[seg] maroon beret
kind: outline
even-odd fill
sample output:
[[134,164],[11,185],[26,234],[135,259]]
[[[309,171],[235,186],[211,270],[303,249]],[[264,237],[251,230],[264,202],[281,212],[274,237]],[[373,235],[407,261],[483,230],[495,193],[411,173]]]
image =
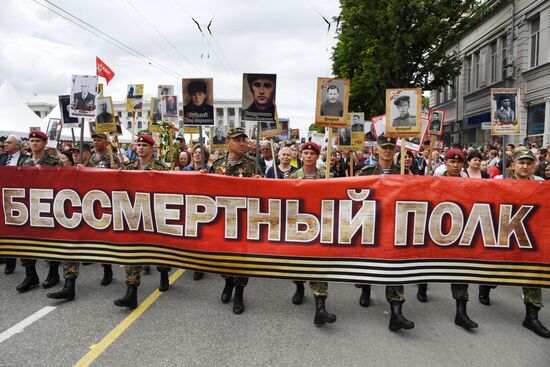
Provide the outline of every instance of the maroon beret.
[[41,131],[37,130],[30,132],[29,136],[29,140],[31,138],[38,138],[43,140],[46,141],[48,140],[48,138],[47,134]]
[[151,145],[154,145],[155,143],[154,139],[149,135],[145,134],[143,134],[137,139],[137,143],[144,142],[142,143],[147,143]]
[[446,153],[445,158],[446,159],[459,159],[464,162],[465,160],[465,156],[463,151],[459,149],[451,149]]
[[307,142],[303,144],[302,143],[301,149],[302,151],[307,150],[311,150],[315,151],[318,156],[320,153],[320,146],[313,142]]

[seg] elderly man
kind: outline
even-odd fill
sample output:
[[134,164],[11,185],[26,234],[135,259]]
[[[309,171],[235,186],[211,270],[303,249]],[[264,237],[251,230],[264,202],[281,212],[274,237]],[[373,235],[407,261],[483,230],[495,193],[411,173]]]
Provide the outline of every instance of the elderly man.
[[[13,135],[9,135],[4,142],[4,153],[0,154],[0,166],[21,166],[27,157],[26,155],[21,152],[22,142],[21,138],[17,136]],[[4,260],[6,264],[4,271],[5,274],[12,274],[15,269],[16,265],[16,258],[9,258]]]
[[[307,142],[302,145],[302,156],[303,166],[287,178],[292,179],[321,179],[325,178],[325,170],[316,168],[316,163],[320,154],[320,148],[315,142]],[[316,311],[314,318],[314,324],[318,325],[322,325],[326,323],[334,323],[336,320],[336,315],[328,312],[325,306],[325,301],[328,296],[328,282],[310,281],[310,288],[315,299]],[[296,291],[292,299],[293,304],[301,304],[303,300],[305,291],[303,281],[295,281],[296,287]]]
[[[44,132],[38,131],[34,131],[29,134],[29,143],[32,154],[32,156],[28,157],[22,162],[21,166],[60,166],[60,162],[58,158],[51,156],[46,152],[46,148],[48,137]],[[39,279],[36,270],[36,259],[21,259],[21,265],[25,267],[25,271],[26,275],[24,280],[16,288],[18,292],[22,293],[26,292],[39,284]],[[46,279],[42,285],[43,288],[48,288],[52,287],[59,282],[59,274],[58,272],[59,262],[53,261],[49,261],[49,271]]]
[[106,101],[102,100],[100,104],[100,108],[101,112],[96,116],[96,120],[98,124],[105,123],[112,123],[113,121],[113,116],[112,114],[108,112],[108,106]]

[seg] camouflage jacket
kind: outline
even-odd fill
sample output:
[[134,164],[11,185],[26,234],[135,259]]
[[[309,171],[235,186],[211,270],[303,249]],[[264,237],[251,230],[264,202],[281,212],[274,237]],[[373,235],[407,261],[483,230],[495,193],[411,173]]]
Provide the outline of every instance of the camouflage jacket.
[[[168,171],[169,167],[164,164],[164,163],[160,161],[155,159],[151,159],[147,165],[143,170],[162,171]],[[135,160],[130,162],[125,165],[124,170],[141,170],[139,160]]]
[[[356,175],[358,176],[373,175],[381,175],[385,173],[379,163],[371,165],[368,165],[359,170]],[[394,164],[392,164],[389,175],[390,174],[400,174],[400,168]]]
[[[305,173],[303,167],[302,167],[288,177],[290,179],[306,179]],[[318,168],[317,171],[315,179],[324,179],[326,176],[325,172],[327,170],[323,168]]]
[[52,156],[47,153],[45,153],[44,157],[41,159],[36,163],[34,161],[31,156],[29,156],[23,161],[21,165],[24,166],[61,166],[61,164],[59,158]]
[[235,165],[230,165],[227,152],[225,155],[219,158],[213,162],[210,171],[212,173],[230,176],[243,177],[251,177],[255,175],[255,161],[249,157],[245,154],[240,157]]
[[92,155],[89,160],[89,166],[99,168],[111,168],[115,169],[121,167],[120,161],[118,157],[114,154],[113,153],[113,158],[115,167],[111,167],[111,161],[110,156],[108,152],[107,152],[100,157],[97,157],[97,153]]

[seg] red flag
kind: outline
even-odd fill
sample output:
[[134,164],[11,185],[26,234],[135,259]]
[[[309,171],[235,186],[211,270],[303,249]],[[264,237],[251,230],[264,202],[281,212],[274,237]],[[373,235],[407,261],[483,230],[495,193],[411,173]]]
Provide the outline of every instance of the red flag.
[[114,77],[115,73],[100,59],[96,55],[96,74],[97,76],[105,78],[108,86],[109,81]]

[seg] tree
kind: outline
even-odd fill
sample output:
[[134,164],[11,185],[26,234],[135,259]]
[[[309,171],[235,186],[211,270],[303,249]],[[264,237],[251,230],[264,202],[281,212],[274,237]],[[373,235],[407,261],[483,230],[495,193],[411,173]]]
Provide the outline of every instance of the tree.
[[485,15],[489,4],[479,0],[387,0],[383,1],[341,0],[341,13],[339,17],[338,41],[333,51],[333,73],[338,77],[351,79],[350,98],[350,110],[364,111],[367,117],[385,113],[385,89],[390,88],[414,88],[419,87],[425,90],[434,90],[450,84],[460,74],[462,61],[456,53],[448,52],[463,34]]

